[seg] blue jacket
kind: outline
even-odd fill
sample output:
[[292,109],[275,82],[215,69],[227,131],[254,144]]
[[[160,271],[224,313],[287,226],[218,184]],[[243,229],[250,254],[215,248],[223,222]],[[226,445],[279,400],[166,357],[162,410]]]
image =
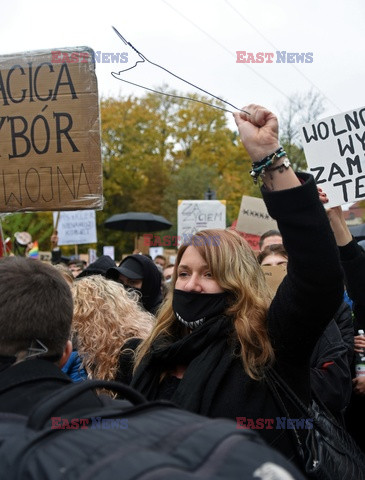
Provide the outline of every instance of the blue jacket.
[[82,366],[82,363],[77,351],[74,350],[71,354],[68,360],[64,366],[63,365],[62,371],[68,375],[74,383],[81,382],[87,378],[87,374],[85,370]]

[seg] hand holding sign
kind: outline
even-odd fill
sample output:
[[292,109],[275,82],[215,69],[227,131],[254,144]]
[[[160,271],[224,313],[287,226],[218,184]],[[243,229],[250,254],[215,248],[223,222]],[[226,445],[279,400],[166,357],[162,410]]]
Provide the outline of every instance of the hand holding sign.
[[331,227],[332,229],[338,246],[344,246],[351,242],[352,238],[352,235],[346,223],[342,209],[339,205],[338,207],[334,207],[328,210],[327,212],[330,222]]
[[325,187],[329,200],[328,206],[331,207],[340,205],[365,198],[365,108],[361,108],[323,119],[318,122],[305,124],[301,131],[301,137],[310,173],[314,175],[317,184]]
[[[339,246],[344,246],[348,244],[352,239],[352,235],[346,223],[344,215],[341,206],[336,206],[338,207],[333,207],[327,210],[327,214],[330,222],[330,224],[336,240],[336,244]],[[319,195],[320,200],[324,205],[328,204],[328,199],[326,194],[321,188],[317,187]]]

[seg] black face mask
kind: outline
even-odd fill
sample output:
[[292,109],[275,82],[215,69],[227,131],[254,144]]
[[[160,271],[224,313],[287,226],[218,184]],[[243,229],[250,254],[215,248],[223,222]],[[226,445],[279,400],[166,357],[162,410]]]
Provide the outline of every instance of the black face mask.
[[192,292],[187,292],[175,289],[173,295],[173,300],[172,304],[173,310],[177,319],[186,326],[191,329],[199,327],[205,320],[223,313],[228,305],[228,292],[209,294]]

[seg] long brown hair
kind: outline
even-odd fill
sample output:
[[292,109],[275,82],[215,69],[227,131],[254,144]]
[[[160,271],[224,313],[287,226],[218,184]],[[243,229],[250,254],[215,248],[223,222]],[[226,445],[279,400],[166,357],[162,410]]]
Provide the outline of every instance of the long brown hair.
[[[264,366],[272,362],[274,357],[274,353],[269,338],[266,325],[267,313],[272,299],[262,271],[248,243],[234,231],[210,229],[196,233],[187,244],[181,246],[178,252],[172,279],[172,287],[174,287],[177,279],[177,269],[184,253],[190,245],[196,248],[207,264],[213,277],[224,290],[230,293],[233,299],[225,314],[233,319],[234,327],[240,346],[240,355],[242,359],[244,369],[249,376],[254,379],[261,378]],[[173,291],[170,291],[159,311],[156,324],[151,334],[139,347],[136,352],[135,365],[135,370],[148,352],[157,337],[164,338],[167,343],[171,343],[175,337],[184,334],[184,328],[181,323],[176,321],[172,306]]]

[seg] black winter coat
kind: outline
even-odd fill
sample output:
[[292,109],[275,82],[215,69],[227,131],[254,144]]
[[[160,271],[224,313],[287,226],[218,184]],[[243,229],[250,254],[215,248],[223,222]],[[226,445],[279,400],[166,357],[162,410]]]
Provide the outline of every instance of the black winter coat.
[[[279,287],[268,312],[268,329],[276,357],[275,368],[301,399],[308,404],[310,397],[310,360],[312,352],[319,338],[341,304],[343,295],[343,283],[338,251],[325,211],[318,197],[318,193],[312,175],[300,174],[303,181],[301,186],[287,190],[270,192],[263,189],[262,193],[270,215],[277,220],[289,258],[288,271],[287,275]],[[283,416],[283,412],[279,407],[266,383],[252,380],[245,372],[240,358],[231,356],[232,360],[230,366],[220,378],[213,374],[209,381],[209,391],[202,395],[200,407],[194,412],[206,414],[210,417],[226,417],[235,420],[239,417],[249,419],[275,419]],[[295,458],[295,450],[289,430],[267,429],[257,430],[267,441],[289,458]],[[188,385],[184,380],[190,368],[194,368],[192,362],[187,368],[184,377],[176,387],[176,392],[185,388],[185,399],[190,389],[194,389],[195,385]],[[292,418],[298,418],[298,412],[294,405],[288,410]],[[138,390],[138,384],[132,383]],[[185,409],[185,404],[178,404]]]

